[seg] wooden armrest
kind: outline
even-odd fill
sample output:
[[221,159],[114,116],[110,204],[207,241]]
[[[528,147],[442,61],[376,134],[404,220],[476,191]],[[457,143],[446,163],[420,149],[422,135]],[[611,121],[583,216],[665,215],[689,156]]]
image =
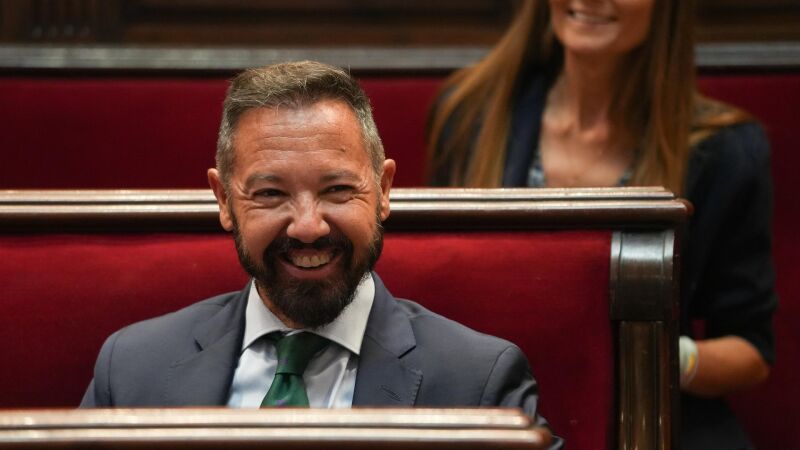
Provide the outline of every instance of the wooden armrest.
[[533,427],[530,418],[516,409],[376,409],[372,408],[343,410],[319,409],[263,409],[184,408],[180,409],[98,409],[76,410],[13,410],[0,413],[0,449],[67,448],[91,448],[204,449],[208,448],[243,449],[319,449],[338,448],[383,449],[389,448],[418,449],[435,447],[439,449],[541,449],[550,444],[551,436],[547,429]]

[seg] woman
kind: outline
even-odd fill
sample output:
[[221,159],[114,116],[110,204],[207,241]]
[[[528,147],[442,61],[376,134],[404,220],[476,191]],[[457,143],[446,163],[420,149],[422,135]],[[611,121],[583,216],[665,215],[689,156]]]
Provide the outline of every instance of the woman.
[[[483,61],[452,76],[430,119],[428,175],[433,185],[484,187],[509,186],[563,187],[635,185],[662,185],[692,201],[696,211],[683,235],[681,305],[681,327],[682,449],[749,448],[749,441],[721,396],[759,384],[768,376],[774,354],[771,318],[776,305],[770,247],[771,187],[768,144],[761,128],[746,113],[699,95],[695,88],[692,37],[694,2],[689,0],[526,0],[507,33]],[[691,321],[705,320],[705,339],[692,339]]]

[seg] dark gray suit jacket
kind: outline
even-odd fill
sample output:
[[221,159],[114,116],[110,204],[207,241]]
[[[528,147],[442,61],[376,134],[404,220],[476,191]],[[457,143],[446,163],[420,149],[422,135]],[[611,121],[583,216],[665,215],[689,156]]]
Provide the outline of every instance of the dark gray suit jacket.
[[[375,297],[369,317],[360,355],[353,402],[353,406],[425,406],[429,407],[492,406],[519,407],[541,424],[546,423],[537,413],[537,385],[531,374],[526,358],[518,347],[504,340],[479,333],[427,310],[418,304],[393,298],[376,274],[372,274],[375,281]],[[221,406],[226,404],[244,333],[245,309],[249,288],[240,291],[217,296],[164,316],[131,325],[115,333],[104,343],[95,366],[94,377],[81,403],[81,407],[144,407]],[[556,449],[561,443],[556,439]]]

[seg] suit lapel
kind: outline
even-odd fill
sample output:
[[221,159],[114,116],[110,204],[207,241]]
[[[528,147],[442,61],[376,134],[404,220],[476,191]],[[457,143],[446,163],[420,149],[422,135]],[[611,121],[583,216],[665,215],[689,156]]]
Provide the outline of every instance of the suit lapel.
[[216,314],[206,321],[198,324],[192,333],[199,351],[177,361],[171,367],[168,374],[166,396],[168,405],[181,406],[220,406],[226,403],[233,374],[237,365],[244,331],[245,308],[249,291],[249,286],[241,291]]
[[[362,345],[352,406],[414,406],[423,375],[420,370],[411,366],[405,358],[415,349],[416,343],[409,319],[400,309],[377,275],[373,273],[375,284],[375,297]],[[208,320],[197,325],[192,332],[199,351],[177,361],[170,368],[167,380],[166,406],[218,406],[226,403],[233,374],[237,365],[244,329],[245,308],[250,286],[241,291],[216,314]]]
[[360,356],[353,401],[353,406],[413,406],[422,380],[422,371],[410,366],[405,358],[417,346],[409,319],[400,309],[377,275],[373,273],[375,284],[375,297],[368,321]]

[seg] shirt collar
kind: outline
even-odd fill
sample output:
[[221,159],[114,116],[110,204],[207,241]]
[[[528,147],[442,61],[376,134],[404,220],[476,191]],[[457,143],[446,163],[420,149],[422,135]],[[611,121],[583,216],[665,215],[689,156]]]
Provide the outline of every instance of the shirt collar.
[[[356,290],[354,299],[334,321],[320,328],[306,331],[312,332],[328,339],[347,349],[358,356],[375,294],[375,285],[372,276],[368,273],[361,281]],[[245,329],[242,350],[248,347],[260,337],[275,331],[288,331],[287,327],[266,306],[260,297],[252,280],[247,301]]]

